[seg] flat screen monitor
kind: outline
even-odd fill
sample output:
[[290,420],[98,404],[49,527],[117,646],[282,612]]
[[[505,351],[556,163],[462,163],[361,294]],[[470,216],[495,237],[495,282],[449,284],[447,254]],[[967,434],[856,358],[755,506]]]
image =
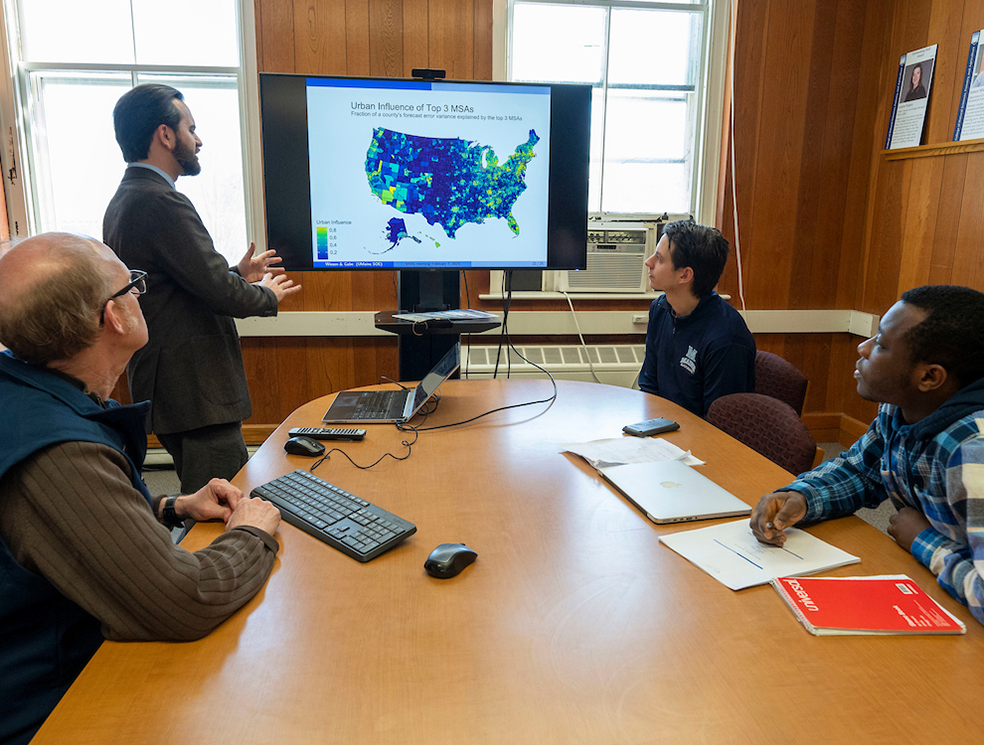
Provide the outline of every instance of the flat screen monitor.
[[261,116],[268,246],[277,250],[288,270],[410,269],[584,269],[586,264],[590,86],[334,77],[260,73]]

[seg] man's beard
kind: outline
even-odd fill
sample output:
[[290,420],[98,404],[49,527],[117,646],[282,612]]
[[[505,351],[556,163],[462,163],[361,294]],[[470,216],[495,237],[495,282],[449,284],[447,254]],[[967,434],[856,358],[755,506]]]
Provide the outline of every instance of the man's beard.
[[201,166],[197,156],[192,148],[187,147],[179,140],[176,144],[173,154],[175,159],[182,168],[182,175],[189,176],[194,176],[199,174],[201,170]]

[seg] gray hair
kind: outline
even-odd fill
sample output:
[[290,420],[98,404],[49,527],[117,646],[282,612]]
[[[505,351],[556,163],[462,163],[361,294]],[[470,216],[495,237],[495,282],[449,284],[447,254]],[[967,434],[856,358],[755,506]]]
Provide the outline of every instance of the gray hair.
[[72,357],[94,344],[102,324],[102,312],[105,302],[112,293],[112,280],[105,261],[94,249],[90,240],[79,236],[64,234],[57,236],[45,236],[48,240],[37,247],[23,248],[20,250],[45,251],[49,255],[37,257],[41,262],[48,258],[54,269],[11,297],[9,293],[0,294],[0,342],[19,358],[31,364],[40,365]]

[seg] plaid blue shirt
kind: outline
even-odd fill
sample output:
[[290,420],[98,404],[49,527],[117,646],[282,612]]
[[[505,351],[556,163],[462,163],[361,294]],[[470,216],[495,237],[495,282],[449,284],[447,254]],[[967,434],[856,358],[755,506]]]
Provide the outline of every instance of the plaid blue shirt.
[[[911,547],[911,553],[937,576],[938,581],[952,596],[968,606],[976,619],[984,624],[984,454],[984,403],[963,403],[963,411],[977,408],[952,422],[954,408],[935,434],[932,420],[907,425],[896,407],[884,403],[865,435],[847,452],[800,477],[783,490],[800,491],[806,498],[807,512],[803,522],[813,522],[850,515],[861,507],[874,507],[889,497],[896,507],[908,506],[919,510],[933,526],[919,533]],[[927,420],[937,419],[935,412]]]

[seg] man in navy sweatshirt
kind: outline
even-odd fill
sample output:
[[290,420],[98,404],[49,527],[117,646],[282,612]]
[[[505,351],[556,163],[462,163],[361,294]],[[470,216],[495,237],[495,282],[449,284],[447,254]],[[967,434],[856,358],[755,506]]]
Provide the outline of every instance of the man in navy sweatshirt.
[[646,343],[646,356],[639,378],[639,386],[643,391],[661,396],[703,417],[714,400],[726,394],[754,391],[755,342],[741,315],[713,291],[728,260],[729,244],[717,229],[687,221],[666,224],[655,252],[646,262],[651,288],[665,293],[651,304]]

